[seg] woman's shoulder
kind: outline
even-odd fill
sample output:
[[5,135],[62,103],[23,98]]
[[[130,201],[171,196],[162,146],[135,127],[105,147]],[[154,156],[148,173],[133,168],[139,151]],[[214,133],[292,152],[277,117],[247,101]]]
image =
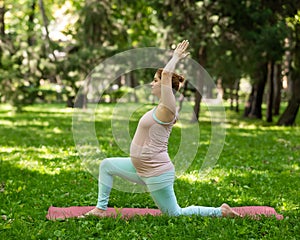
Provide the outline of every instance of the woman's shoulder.
[[155,121],[160,124],[164,125],[168,125],[173,124],[176,122],[178,115],[178,113],[176,112],[174,113],[167,108],[163,106],[158,105],[158,106],[153,109],[152,116]]

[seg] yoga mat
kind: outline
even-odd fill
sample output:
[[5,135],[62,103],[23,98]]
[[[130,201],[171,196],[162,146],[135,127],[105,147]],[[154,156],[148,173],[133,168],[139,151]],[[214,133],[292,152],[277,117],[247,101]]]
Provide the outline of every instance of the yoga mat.
[[[86,213],[94,208],[94,206],[83,206],[61,207],[56,207],[50,206],[48,210],[48,214],[46,216],[47,219],[51,220],[71,218],[78,217]],[[259,215],[263,215],[269,217],[275,216],[279,220],[283,219],[283,215],[277,213],[274,208],[266,206],[246,206],[244,207],[233,207],[231,208],[242,216],[240,217],[246,217],[248,216],[258,220],[259,219]],[[149,214],[153,216],[159,215],[161,214],[160,210],[156,209],[140,208],[119,208],[121,209],[113,208],[108,208],[106,214],[107,217],[115,217],[120,215],[124,218],[129,218],[135,215],[145,215]]]
[[277,213],[275,209],[271,207],[267,206],[245,206],[241,207],[232,207],[232,209],[238,213],[241,217],[246,217],[248,216],[254,219],[259,219],[259,215],[263,215],[267,217],[271,217],[275,216],[277,220],[281,220],[284,218],[283,215]]

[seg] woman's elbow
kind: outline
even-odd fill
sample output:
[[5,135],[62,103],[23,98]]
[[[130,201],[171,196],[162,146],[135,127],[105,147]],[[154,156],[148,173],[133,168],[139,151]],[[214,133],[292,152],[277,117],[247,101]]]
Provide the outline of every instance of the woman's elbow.
[[172,72],[171,72],[167,70],[163,70],[162,74],[162,78],[167,78],[172,77]]

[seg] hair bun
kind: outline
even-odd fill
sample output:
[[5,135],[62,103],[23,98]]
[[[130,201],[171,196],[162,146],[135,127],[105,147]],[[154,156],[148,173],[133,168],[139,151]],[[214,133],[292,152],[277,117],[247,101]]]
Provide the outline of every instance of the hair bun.
[[[173,72],[172,75],[172,88],[176,90],[177,91],[178,91],[185,79],[184,77],[178,74]],[[158,77],[161,78],[161,75],[163,71],[163,68],[159,68],[157,71]]]
[[184,82],[184,77],[182,76],[179,77],[179,82],[182,82],[180,83]]

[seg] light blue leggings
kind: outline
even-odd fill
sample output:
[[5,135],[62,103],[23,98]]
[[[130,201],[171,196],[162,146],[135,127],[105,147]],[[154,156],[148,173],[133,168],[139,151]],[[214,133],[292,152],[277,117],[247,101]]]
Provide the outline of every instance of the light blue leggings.
[[170,171],[158,176],[152,177],[140,177],[136,172],[136,170],[132,163],[130,158],[107,158],[102,161],[100,165],[99,187],[97,208],[106,210],[108,205],[109,197],[113,184],[113,176],[118,176],[129,181],[142,185],[146,185],[155,203],[162,212],[170,216],[189,215],[212,216],[222,216],[221,208],[197,206],[191,206],[184,208],[180,207],[177,202],[173,187],[175,175],[174,171]]

